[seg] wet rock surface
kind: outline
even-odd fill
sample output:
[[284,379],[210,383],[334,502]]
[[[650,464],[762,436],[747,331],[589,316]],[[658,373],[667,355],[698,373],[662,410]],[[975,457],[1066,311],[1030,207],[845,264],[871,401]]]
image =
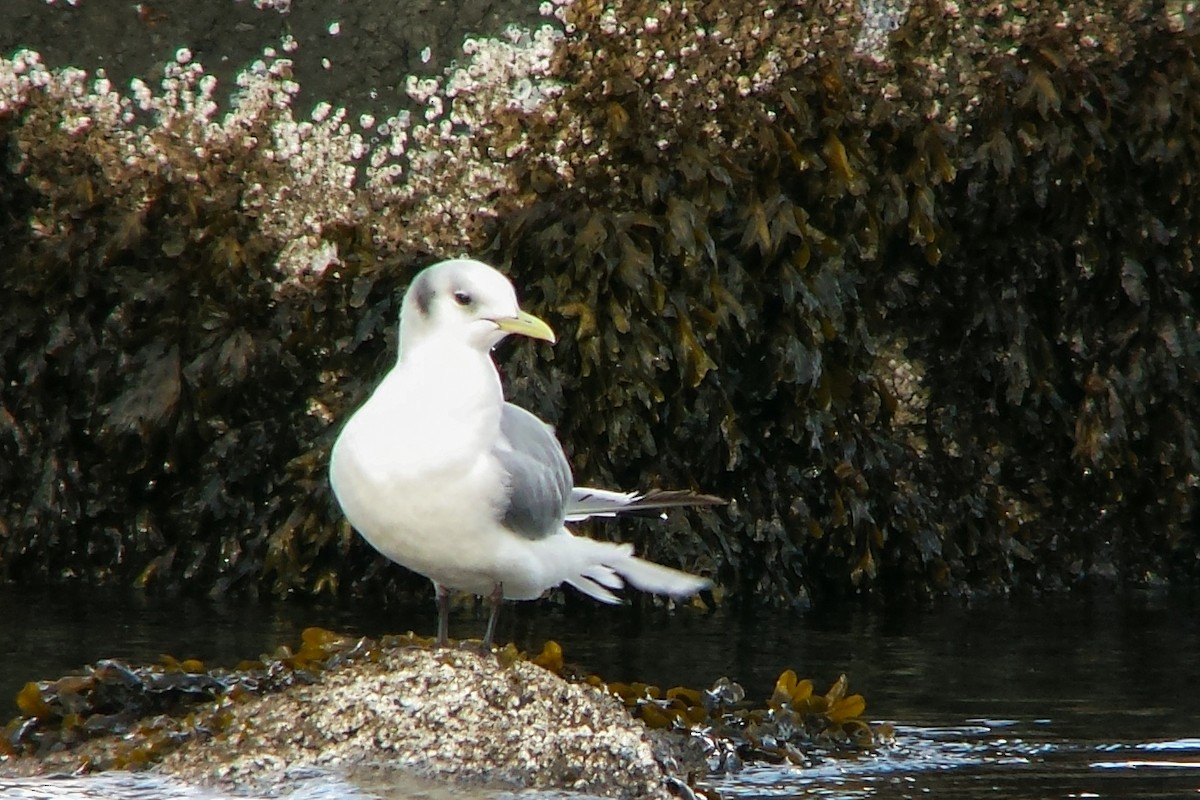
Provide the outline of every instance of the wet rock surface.
[[368,655],[324,672],[303,672],[284,690],[257,696],[235,690],[166,725],[159,719],[143,719],[123,732],[96,737],[69,749],[58,743],[35,755],[4,758],[0,773],[30,775],[85,771],[100,765],[144,766],[155,760],[154,771],[190,785],[214,787],[222,791],[270,793],[294,784],[306,769],[339,774],[354,782],[356,774],[375,784],[430,779],[490,787],[562,789],[616,797],[666,797],[664,780],[686,768],[703,769],[698,755],[686,756],[683,737],[652,731],[630,717],[619,700],[599,687],[569,682],[530,662],[479,654],[470,649],[432,650],[410,646],[377,648]]
[[673,757],[666,745],[629,718],[617,700],[592,687],[570,684],[531,664],[519,662],[506,666],[469,652],[407,649],[386,652],[378,662],[331,673],[322,682],[255,699],[234,708],[225,733],[208,742],[195,742],[168,756],[159,768],[193,782],[231,787],[260,786],[265,788],[295,766],[385,769],[468,782],[521,787],[562,788],[621,797],[662,795],[663,761]]
[[844,674],[824,693],[789,669],[781,673],[766,703],[749,698],[741,684],[722,676],[707,689],[607,681],[566,660],[561,646],[551,639],[535,656],[509,644],[484,655],[477,640],[431,650],[432,641],[410,634],[358,638],[309,627],[295,650],[285,646],[259,660],[242,661],[235,669],[206,669],[202,662],[163,656],[160,664],[136,666],[105,658],[80,674],[26,684],[16,698],[22,714],[7,723],[0,739],[0,777],[139,772],[133,783],[166,779],[185,785],[275,793],[303,781],[389,784],[420,779],[455,785],[566,790],[623,797],[649,796],[665,788],[686,794],[696,779],[739,771],[746,763],[809,765],[834,754],[872,753],[889,746],[895,736],[891,724],[865,721],[865,697],[851,693]]

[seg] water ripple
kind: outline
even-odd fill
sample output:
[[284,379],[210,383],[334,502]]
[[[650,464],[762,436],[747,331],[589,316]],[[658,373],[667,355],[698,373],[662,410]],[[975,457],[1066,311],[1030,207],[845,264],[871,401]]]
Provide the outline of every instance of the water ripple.
[[817,797],[825,798],[910,797],[928,793],[965,798],[1005,797],[1033,799],[1046,796],[1097,797],[1092,787],[1109,787],[1103,796],[1130,798],[1172,796],[1156,794],[1163,787],[1133,780],[1134,776],[1155,769],[1177,781],[1200,779],[1200,739],[1189,738],[1137,743],[1097,743],[1055,739],[1044,724],[1002,720],[991,721],[971,720],[960,726],[897,726],[894,744],[866,757],[827,757],[814,768],[771,765],[753,766],[709,784],[723,796],[736,798]]

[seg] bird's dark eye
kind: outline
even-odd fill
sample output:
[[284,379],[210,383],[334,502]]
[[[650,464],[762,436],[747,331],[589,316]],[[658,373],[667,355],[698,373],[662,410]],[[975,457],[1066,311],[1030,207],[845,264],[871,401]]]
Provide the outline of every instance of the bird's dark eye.
[[458,305],[466,307],[472,303],[472,297],[467,291],[458,290],[453,293],[454,300]]

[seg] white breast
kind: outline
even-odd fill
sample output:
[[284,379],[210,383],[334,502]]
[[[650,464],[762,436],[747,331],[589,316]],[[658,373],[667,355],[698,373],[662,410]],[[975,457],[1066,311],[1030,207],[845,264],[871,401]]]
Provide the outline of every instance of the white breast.
[[350,523],[378,550],[392,560],[451,588],[490,591],[492,578],[477,573],[496,561],[494,551],[499,544],[494,512],[505,490],[491,464],[491,447],[498,436],[502,391],[494,368],[487,356],[466,348],[431,348],[413,353],[391,371],[369,399],[346,424],[333,449],[330,468],[331,486]]

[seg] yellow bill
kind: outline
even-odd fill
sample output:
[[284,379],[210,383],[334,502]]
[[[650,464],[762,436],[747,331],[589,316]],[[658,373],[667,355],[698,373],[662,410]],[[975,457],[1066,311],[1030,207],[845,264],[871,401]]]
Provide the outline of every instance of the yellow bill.
[[522,335],[532,338],[554,343],[556,339],[554,332],[544,320],[521,310],[515,318],[500,318],[494,320],[497,326],[505,332]]

